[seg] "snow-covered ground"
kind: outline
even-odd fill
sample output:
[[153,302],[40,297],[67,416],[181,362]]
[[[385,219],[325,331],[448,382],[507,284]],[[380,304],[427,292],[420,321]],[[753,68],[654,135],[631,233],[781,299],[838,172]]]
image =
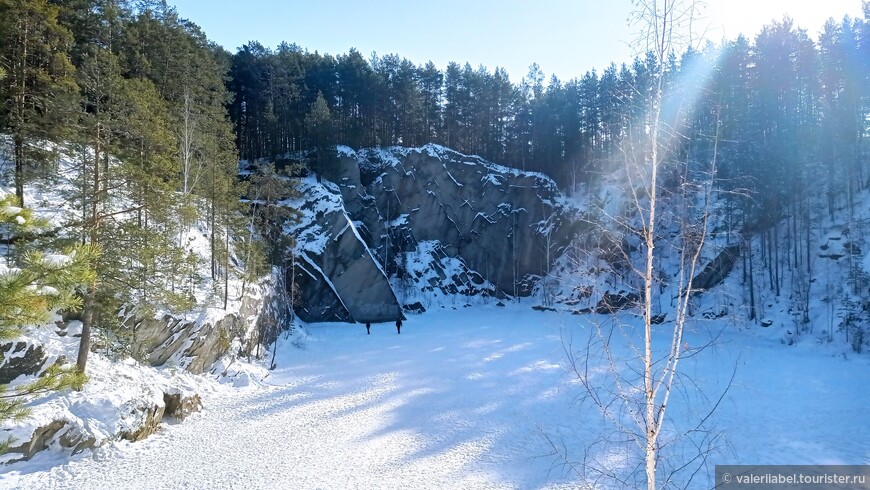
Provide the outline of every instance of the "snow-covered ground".
[[[532,311],[527,304],[434,310],[408,319],[398,336],[393,325],[375,324],[369,336],[362,325],[330,324],[311,325],[303,342],[282,341],[277,358],[279,366],[263,384],[234,388],[226,384],[204,393],[205,410],[138,443],[117,442],[71,458],[50,450],[37,454],[33,460],[0,468],[0,488],[295,488],[404,488],[577,488],[581,479],[555,457],[545,435],[567,450],[569,460],[579,460],[602,434],[612,430],[592,408],[577,402],[583,391],[568,368],[563,342],[571,339],[575,346],[584,344],[592,317]],[[685,342],[693,350],[721,331],[715,346],[683,360],[682,369],[715,403],[737,365],[736,379],[713,417],[712,428],[725,436],[729,446],[709,458],[710,472],[716,463],[815,463],[870,464],[870,425],[864,420],[870,401],[870,367],[865,357],[836,354],[811,343],[783,346],[777,335],[759,327],[745,328],[722,321],[695,323]],[[705,411],[694,396],[679,396],[672,403],[673,416],[687,420]],[[692,488],[710,488],[712,479],[704,470],[692,481]],[[614,470],[621,471],[625,455],[610,455]],[[656,334],[659,342],[668,342],[667,324]]]

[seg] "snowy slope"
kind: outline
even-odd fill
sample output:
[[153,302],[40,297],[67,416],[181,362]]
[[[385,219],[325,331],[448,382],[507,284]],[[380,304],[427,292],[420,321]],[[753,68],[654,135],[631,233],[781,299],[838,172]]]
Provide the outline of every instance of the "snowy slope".
[[[0,428],[0,438],[13,438],[12,447],[29,442],[35,433],[53,424],[63,425],[53,434],[49,433],[46,443],[53,458],[65,459],[72,449],[79,450],[92,446],[102,446],[126,433],[134,433],[149,423],[147,417],[152,411],[165,409],[164,393],[178,394],[186,398],[211,389],[215,381],[176,369],[157,369],[143,365],[129,358],[121,361],[110,359],[95,351],[89,358],[89,379],[81,391],[64,390],[35,397],[26,404],[31,411],[22,421],[5,421]],[[45,349],[49,359],[46,366],[58,359],[75,359],[79,339],[71,336],[58,337],[52,327],[31,328],[17,341],[39,344]],[[12,451],[0,456],[0,462],[14,461],[24,457],[18,452]],[[12,382],[11,386],[30,380],[23,377]],[[62,449],[60,438],[65,438]]]
[[[851,214],[843,196],[837,198],[834,214],[829,214],[821,192],[811,201],[810,227],[808,239],[804,217],[784,216],[770,228],[742,230],[739,205],[729,202],[729,195],[714,189],[710,202],[705,245],[694,273],[695,278],[725,251],[734,251],[735,261],[725,280],[709,289],[695,293],[690,305],[690,314],[699,320],[720,318],[742,328],[763,328],[764,335],[788,345],[807,343],[820,345],[820,352],[869,352],[870,346],[870,260],[866,251],[870,249],[870,190],[864,190],[855,196],[854,210]],[[584,188],[572,198],[576,207],[586,206],[585,218],[598,224],[586,230],[563,255],[556,259],[550,275],[535,288],[538,301],[571,312],[593,310],[604,295],[639,295],[642,290],[643,248],[637,234],[628,229],[641,229],[636,205],[626,193],[623,171],[606,176],[595,188]],[[653,289],[653,313],[672,318],[679,270],[681,223],[684,211],[680,199],[665,196],[659,201],[655,273],[664,285]],[[704,195],[699,191],[691,205],[698,214],[705,209]],[[779,246],[778,261],[764,259],[774,246]],[[779,289],[774,278],[779,275]],[[752,319],[753,301],[756,315]]]
[[[81,219],[81,211],[69,197],[80,183],[80,166],[72,149],[50,143],[44,143],[45,148],[57,152],[54,171],[28,183],[24,190],[25,205],[33,210],[35,217],[46,220],[50,227],[60,229],[63,236],[63,228]],[[196,222],[177,236],[178,243],[198,257],[193,292],[197,306],[194,310],[186,312],[172,312],[157,310],[153,317],[158,319],[169,313],[179,320],[194,322],[198,325],[214,322],[228,315],[238,314],[241,304],[243,280],[231,274],[228,286],[230,291],[227,309],[223,308],[222,296],[216,293],[210,282],[211,271],[208,259],[210,247],[209,237],[210,231],[206,223]],[[0,175],[11,179],[13,165],[9,154],[11,146],[7,136],[0,134]],[[15,193],[11,182],[0,180],[0,197]],[[231,250],[232,262],[239,263],[235,250]],[[114,219],[124,219],[123,215]]]
[[[763,330],[761,334],[786,346],[809,344],[819,353],[848,356],[870,352],[870,264],[864,251],[868,249],[867,237],[870,232],[870,190],[863,190],[856,198],[854,212],[851,217],[847,207],[841,206],[832,217],[820,207],[813,213],[809,241],[805,237],[805,232],[800,228],[799,265],[794,267],[793,241],[790,235],[791,217],[785,217],[775,228],[781,249],[778,264],[773,259],[769,268],[764,267],[763,255],[771,250],[759,232],[751,236],[746,244],[751,247],[752,265],[745,261],[751,255],[744,245],[732,272],[721,285],[702,295],[696,302],[696,315],[723,316],[746,328]],[[750,295],[748,279],[751,272],[754,286],[755,319],[750,319],[752,299]],[[722,236],[711,243],[711,251],[720,250],[725,245]],[[780,278],[778,291],[774,279],[778,270]]]
[[[100,446],[150,424],[148,417],[165,409],[164,394],[171,394],[186,398],[213,389],[214,377],[194,376],[184,371],[209,371],[241,385],[268,375],[263,369],[235,359],[235,354],[251,349],[260,311],[278,309],[282,305],[270,305],[252,313],[253,306],[275,301],[276,276],[263,278],[258,284],[249,284],[243,291],[243,281],[234,275],[228,279],[229,299],[226,309],[211,280],[208,256],[210,231],[204,223],[195,223],[176,238],[198,258],[195,285],[192,291],[198,306],[190,311],[172,312],[159,309],[146,319],[127,311],[128,327],[135,325],[141,343],[149,330],[156,333],[153,339],[166,339],[147,347],[151,350],[142,354],[146,360],[163,366],[155,369],[116,352],[109,356],[106,345],[112,342],[110,335],[96,329],[93,337],[95,346],[89,357],[88,382],[82,391],[64,390],[60,392],[37,395],[26,400],[31,415],[20,421],[4,421],[0,426],[0,439],[14,438],[13,447],[33,441],[38,450],[46,444],[57,457],[93,445]],[[77,210],[68,196],[78,175],[76,160],[61,147],[54,147],[58,152],[55,173],[25,187],[25,204],[62,234],[66,225],[77,220]],[[26,351],[19,346],[38,347],[44,351],[46,360],[36,366],[40,371],[57,362],[68,367],[77,357],[81,322],[64,322],[58,317],[48,324],[27,326],[18,338],[9,340],[14,346],[15,356]],[[239,337],[229,339],[232,351],[213,371],[210,363],[222,352],[218,346],[220,330],[237,322],[241,328],[233,329]],[[7,141],[0,137],[0,175],[11,175]],[[0,198],[15,191],[7,182],[0,181]],[[17,459],[30,450],[2,455],[0,462]],[[13,387],[33,380],[33,376],[20,376],[9,384]],[[6,255],[0,246],[0,272],[6,269]],[[0,368],[8,367],[10,356],[0,360]]]

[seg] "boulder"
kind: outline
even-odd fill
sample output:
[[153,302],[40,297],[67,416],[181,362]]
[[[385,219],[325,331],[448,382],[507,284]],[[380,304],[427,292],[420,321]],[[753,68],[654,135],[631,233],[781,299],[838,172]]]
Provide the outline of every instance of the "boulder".
[[17,445],[10,446],[8,452],[10,453],[18,453],[22,455],[20,458],[9,462],[24,460],[29,460],[34,454],[47,448],[54,437],[67,423],[63,420],[54,420],[44,426],[37,428],[30,439]]
[[734,266],[740,253],[740,244],[735,244],[725,248],[711,261],[704,268],[692,281],[692,293],[695,294],[710,289],[723,282]]
[[79,427],[70,423],[66,420],[53,420],[45,425],[37,428],[33,432],[31,438],[25,441],[16,441],[9,447],[5,463],[29,460],[37,453],[48,448],[54,444],[58,444],[63,448],[76,454],[86,449],[92,449],[98,445],[96,437],[84,431]]
[[97,444],[96,437],[80,430],[78,427],[69,427],[59,438],[60,446],[66,449],[71,450],[72,454],[76,454],[86,449],[93,449]]
[[650,319],[650,323],[654,325],[656,325],[664,323],[667,315],[664,313],[660,313],[662,314],[653,315]]
[[119,432],[119,438],[133,442],[144,439],[158,430],[164,414],[165,406],[155,404],[136,407],[130,414],[135,420],[130,429]]
[[[46,423],[38,422],[31,425],[25,420],[24,427],[5,427],[6,431],[18,430],[18,440],[14,441],[2,461],[8,463],[30,459],[38,452],[52,447],[67,450],[75,454],[84,450],[100,446],[111,440],[127,440],[133,442],[144,439],[158,431],[164,417],[171,417],[179,421],[202,409],[202,401],[198,394],[176,387],[168,387],[149,392],[141,392],[139,396],[131,398],[118,407],[106,420],[96,424],[83,419],[74,412],[54,419]],[[83,404],[81,400],[70,405],[81,407],[88,414],[91,410],[87,402],[104,410],[106,399],[97,394]]]
[[543,311],[553,312],[557,311],[555,308],[541,305],[533,305],[531,308],[536,311],[538,311],[545,312]]
[[415,302],[414,303],[408,304],[403,305],[403,311],[411,313],[425,313],[426,309],[421,302]]
[[17,341],[0,344],[0,385],[8,384],[20,376],[24,375],[29,376],[38,374],[42,369],[47,359],[47,357],[42,345],[20,341]]
[[202,402],[200,396],[194,393],[186,395],[179,391],[177,392],[165,392],[163,396],[165,406],[164,415],[168,417],[172,417],[178,420],[183,420],[192,413],[199,412],[202,408]]
[[631,308],[637,305],[640,300],[640,296],[635,293],[628,293],[624,291],[620,291],[619,293],[611,293],[606,291],[595,307],[594,312],[600,314],[611,314],[618,311]]

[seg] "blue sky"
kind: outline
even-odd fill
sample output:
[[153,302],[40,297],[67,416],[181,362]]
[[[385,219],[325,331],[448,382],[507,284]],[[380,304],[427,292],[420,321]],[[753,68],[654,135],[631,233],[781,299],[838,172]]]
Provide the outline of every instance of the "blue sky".
[[[170,0],[182,16],[200,25],[211,39],[231,51],[253,39],[271,48],[283,41],[295,43],[309,50],[336,55],[354,46],[367,58],[374,50],[379,54],[396,53],[419,64],[431,60],[442,69],[451,61],[506,68],[515,82],[525,75],[533,62],[537,62],[548,77],[554,73],[563,81],[577,76],[594,67],[600,70],[613,61],[628,61],[634,52],[630,44],[634,36],[627,23],[631,7],[631,0],[448,0],[432,1],[410,0],[248,0]],[[764,24],[787,13],[800,25],[807,28],[814,38],[827,17],[862,16],[861,0],[708,0],[705,18],[706,38],[718,43],[723,37],[734,38],[740,32],[753,36]]]

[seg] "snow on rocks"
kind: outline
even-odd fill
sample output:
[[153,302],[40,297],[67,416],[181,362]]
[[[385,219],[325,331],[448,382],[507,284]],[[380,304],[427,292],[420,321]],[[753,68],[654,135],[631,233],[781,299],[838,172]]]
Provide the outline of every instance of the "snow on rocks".
[[501,296],[498,288],[474,271],[469,269],[461,259],[449,256],[440,242],[436,240],[418,242],[416,250],[400,253],[399,261],[404,265],[405,271],[404,276],[393,279],[393,286],[400,296],[406,311],[421,312],[435,307],[459,304],[464,305],[485,303],[489,298]]
[[[285,226],[285,232],[295,237],[293,275],[299,288],[301,306],[298,313],[305,321],[378,321],[400,317],[400,306],[421,305],[419,296],[438,287],[440,295],[527,296],[533,285],[549,268],[547,261],[557,257],[577,228],[575,208],[563,198],[552,180],[541,174],[519,171],[431,144],[418,148],[391,147],[354,150],[344,146],[337,147],[333,182],[308,176],[297,180],[300,197],[284,203],[301,211],[299,221]],[[404,270],[407,257],[433,266],[419,276]],[[438,241],[440,245],[438,260],[422,260],[428,253],[421,243]],[[429,280],[438,275],[437,285]],[[426,291],[413,291],[419,285]]]
[[296,257],[296,264],[293,269],[300,292],[300,307],[297,312],[303,320],[383,321],[394,320],[401,315],[401,310],[383,268],[369,248],[363,236],[365,225],[358,226],[345,209],[342,197],[337,186],[326,182],[318,183],[312,177],[299,180],[301,198],[287,203],[301,211],[301,218],[298,222],[287,226],[284,231],[297,237],[293,252]]
[[[31,413],[21,421],[5,421],[0,428],[0,437],[13,439],[9,452],[0,458],[0,463],[28,459],[47,448],[57,454],[75,453],[87,449],[101,446],[112,440],[124,439],[132,441],[140,440],[157,431],[164,416],[167,396],[183,404],[187,415],[196,408],[197,393],[211,382],[176,369],[157,369],[145,366],[129,358],[121,361],[113,361],[96,352],[91,354],[87,371],[89,379],[81,391],[66,390],[33,396],[27,403]],[[70,336],[60,337],[48,328],[29,328],[27,333],[12,343],[33,345],[46,352],[36,372],[22,374],[10,383],[11,388],[33,380],[33,376],[54,363],[63,365],[77,353],[78,339]],[[177,409],[171,415],[179,413]]]

